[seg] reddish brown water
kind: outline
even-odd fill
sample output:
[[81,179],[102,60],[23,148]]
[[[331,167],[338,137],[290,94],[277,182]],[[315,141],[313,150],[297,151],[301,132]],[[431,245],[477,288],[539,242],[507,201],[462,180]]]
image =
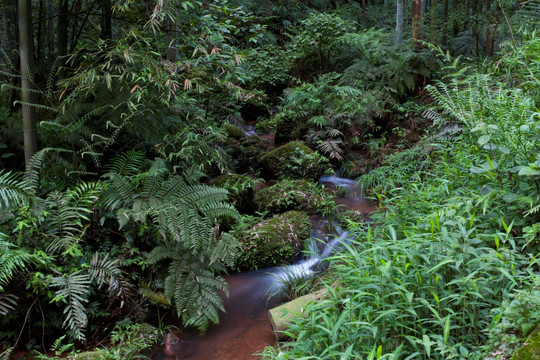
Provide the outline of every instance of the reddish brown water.
[[228,278],[230,290],[230,297],[224,301],[227,313],[220,316],[220,324],[212,328],[202,337],[198,336],[195,332],[191,333],[176,334],[177,343],[169,347],[172,353],[166,354],[164,347],[159,348],[151,359],[164,360],[174,359],[205,360],[254,360],[253,354],[262,351],[266,345],[275,345],[275,339],[268,321],[267,311],[278,303],[277,298],[267,302],[267,286],[274,278],[266,271],[259,271],[233,275]]

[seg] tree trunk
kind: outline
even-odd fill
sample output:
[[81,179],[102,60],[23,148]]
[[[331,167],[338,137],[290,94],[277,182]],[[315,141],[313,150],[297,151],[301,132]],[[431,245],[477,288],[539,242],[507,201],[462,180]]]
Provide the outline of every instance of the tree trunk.
[[[37,42],[36,59],[38,64],[40,63],[41,59],[43,41],[42,40],[43,36],[42,35],[43,22],[39,20],[38,24],[37,35]],[[39,0],[38,15],[38,19],[43,19],[44,17],[44,5],[43,0]]]
[[456,37],[459,31],[459,28],[457,18],[459,13],[458,4],[457,0],[453,0],[452,7],[454,15],[453,24],[453,37]]
[[47,5],[46,14],[46,18],[48,18],[47,23],[47,43],[49,58],[51,62],[54,61],[54,55],[55,51],[54,44],[54,21],[53,17],[55,14],[55,8],[53,0],[48,0]]
[[112,5],[111,0],[102,0],[102,34],[101,34],[103,39],[111,39],[112,37]]
[[431,17],[431,43],[435,45],[437,41],[437,22],[438,18],[437,9],[437,0],[431,0],[431,7],[430,11]]
[[[4,11],[4,20],[2,26],[1,46],[5,50],[9,57],[9,61],[5,60],[4,63],[8,63],[15,64],[17,60],[17,55],[13,53],[17,46],[19,40],[18,23],[17,4],[17,0],[5,0],[3,5]],[[0,53],[0,57],[2,56]]]
[[412,3],[412,14],[413,20],[412,18],[413,36],[413,48],[417,49],[420,47],[421,29],[422,25],[421,23],[422,19],[421,14],[421,0],[413,0]]
[[64,71],[62,68],[65,62],[65,58],[62,58],[67,55],[68,43],[68,26],[69,22],[68,15],[68,0],[59,0],[58,16],[57,37],[57,56],[60,57],[58,64],[60,68],[58,75],[58,79],[64,79]]
[[448,31],[449,29],[448,24],[449,4],[449,0],[444,0],[443,7],[443,18],[442,22],[443,26],[442,35],[442,45],[443,47],[447,47],[448,39]]
[[31,0],[19,0],[19,23],[20,45],[21,71],[21,97],[22,101],[23,129],[25,160],[26,165],[28,165],[32,157],[37,151],[37,142],[36,119],[34,108],[28,105],[33,103],[33,95],[30,90],[33,88],[32,77],[32,72],[34,67],[33,50],[32,18],[31,9]]
[[361,6],[363,10],[363,18],[364,22],[367,22],[367,13],[366,0],[362,0],[361,2]]
[[403,0],[397,0],[396,22],[396,35],[395,40],[396,44],[402,44],[403,40]]
[[177,41],[178,25],[176,21],[169,19],[167,26],[167,46],[168,44],[167,53],[167,60],[172,62],[176,62],[178,54],[177,45]]

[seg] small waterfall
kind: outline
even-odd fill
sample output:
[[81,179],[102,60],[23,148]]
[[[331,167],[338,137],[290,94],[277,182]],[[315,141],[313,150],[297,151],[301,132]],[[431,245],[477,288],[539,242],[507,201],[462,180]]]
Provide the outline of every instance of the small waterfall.
[[257,134],[255,130],[255,125],[253,124],[249,124],[248,122],[245,127],[244,133],[246,136],[247,137],[256,136]]

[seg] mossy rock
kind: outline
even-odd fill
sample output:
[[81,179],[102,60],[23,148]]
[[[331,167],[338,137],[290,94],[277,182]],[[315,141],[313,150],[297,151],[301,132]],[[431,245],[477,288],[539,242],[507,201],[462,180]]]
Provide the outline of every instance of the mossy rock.
[[251,270],[280,265],[293,262],[298,256],[303,248],[303,243],[310,235],[311,223],[308,217],[304,212],[296,211],[289,211],[259,223],[247,231],[247,233],[241,241],[241,253],[237,261],[237,267],[242,270]]
[[223,123],[222,128],[227,132],[228,136],[233,138],[239,140],[246,137],[246,136],[243,130],[232,124],[225,122],[227,123]]
[[310,214],[322,214],[335,207],[335,197],[315,184],[306,180],[283,180],[271,186],[262,189],[255,192],[254,202],[259,211],[266,211],[272,214],[276,214],[291,210],[300,210]]
[[289,338],[286,332],[290,323],[292,322],[294,318],[301,316],[306,318],[309,314],[309,304],[327,299],[329,296],[329,290],[325,288],[317,291],[297,298],[269,310],[268,315],[270,324],[277,341],[287,340]]
[[100,360],[105,359],[109,357],[110,359],[110,354],[105,349],[101,349],[99,350],[91,351],[87,351],[73,355],[67,357],[68,360]]
[[321,157],[315,152],[301,142],[295,141],[279,147],[269,152],[261,158],[260,162],[269,177],[274,178],[310,179],[314,180],[319,178],[322,174],[322,170],[319,164]]
[[254,191],[257,185],[257,183],[262,180],[239,174],[223,174],[212,181],[213,186],[228,190],[231,203],[239,210],[246,211],[253,209],[253,203]]
[[515,352],[512,357],[512,360],[535,360],[540,359],[540,327],[537,327],[527,338],[522,347]]

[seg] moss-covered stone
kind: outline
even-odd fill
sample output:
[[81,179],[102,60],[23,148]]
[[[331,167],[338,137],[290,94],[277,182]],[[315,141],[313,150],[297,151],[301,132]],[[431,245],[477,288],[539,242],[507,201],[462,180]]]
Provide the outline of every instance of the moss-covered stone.
[[243,138],[245,137],[245,133],[239,128],[229,123],[223,123],[222,128],[227,132],[228,136],[238,140]]
[[327,288],[325,288],[317,291],[297,298],[269,310],[268,314],[270,323],[277,341],[282,341],[288,338],[286,331],[289,323],[291,323],[293,319],[300,316],[305,317],[309,315],[308,304],[315,302],[319,302],[329,297],[329,292]]
[[305,213],[297,211],[291,211],[277,215],[256,225],[248,230],[241,242],[241,254],[238,259],[237,264],[238,268],[242,270],[250,270],[279,265],[292,262],[302,250],[304,240],[309,237],[311,228],[311,223]]
[[512,357],[512,360],[535,360],[540,359],[540,327],[537,327],[529,336],[526,340],[521,348],[516,351]]
[[314,180],[319,178],[323,172],[319,164],[320,157],[318,154],[302,143],[295,141],[279,147],[269,152],[261,158],[261,164],[268,175],[272,178],[310,179]]
[[325,191],[314,183],[304,180],[283,180],[271,186],[262,189],[255,192],[254,202],[259,211],[266,211],[272,214],[276,214],[295,209],[307,212],[309,214],[323,214],[334,209],[335,205],[333,195]]
[[262,181],[262,180],[239,174],[225,174],[218,177],[212,181],[212,185],[221,188],[228,190],[231,203],[240,211],[248,211],[253,209],[253,203],[254,191],[258,182]]

